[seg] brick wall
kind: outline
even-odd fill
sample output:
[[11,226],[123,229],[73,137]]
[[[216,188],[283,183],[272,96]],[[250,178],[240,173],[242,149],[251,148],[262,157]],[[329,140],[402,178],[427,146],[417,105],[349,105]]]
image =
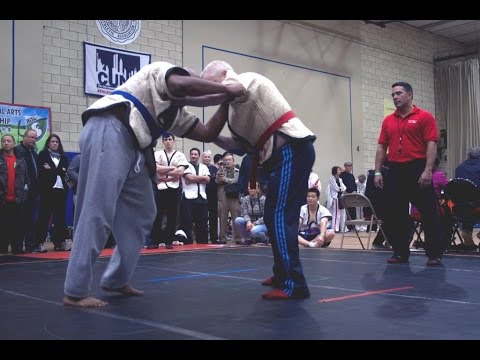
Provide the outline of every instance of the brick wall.
[[[94,20],[44,20],[44,48],[43,105],[52,108],[53,131],[59,134],[67,151],[78,151],[78,137],[82,127],[80,116],[86,107],[95,101],[96,97],[84,95],[83,80],[83,41],[135,51],[150,53],[153,61],[166,61],[182,66],[182,20],[142,20],[142,31],[135,42],[124,46],[110,43],[98,30]],[[362,22],[358,35],[358,25],[352,24],[351,30],[360,41],[361,46],[363,130],[364,146],[364,164],[356,169],[361,172],[374,166],[374,162],[377,140],[384,114],[384,99],[390,97],[391,85],[396,81],[403,80],[411,83],[414,90],[414,103],[435,114],[435,106],[433,72],[433,55],[438,51],[458,46],[458,44],[405,25],[393,23],[384,28]],[[176,145],[181,149],[184,143],[179,138]],[[444,124],[439,124],[439,128],[445,128]]]
[[[360,31],[362,45],[362,97],[363,111],[364,165],[362,169],[369,169],[374,167],[375,156],[378,136],[384,115],[384,99],[391,97],[391,85],[397,81],[407,81],[412,85],[414,92],[414,103],[423,108],[435,114],[434,80],[433,67],[433,57],[436,52],[449,48],[459,47],[458,43],[434,35],[403,24],[390,23],[385,29],[374,25],[363,24]],[[439,129],[445,128],[445,124],[438,123]]]
[[[117,48],[148,53],[152,54],[152,61],[166,61],[176,65],[182,66],[182,20],[142,20],[142,28],[139,36],[134,43],[128,44],[123,46],[111,43],[100,33],[94,20],[44,20],[44,56],[43,91],[43,105],[51,107],[53,131],[61,137],[63,145],[66,151],[78,151],[78,139],[82,126],[80,116],[87,106],[94,102],[98,97],[84,95],[83,52],[83,42],[86,41],[97,44]],[[178,139],[177,146],[181,146],[182,140]]]

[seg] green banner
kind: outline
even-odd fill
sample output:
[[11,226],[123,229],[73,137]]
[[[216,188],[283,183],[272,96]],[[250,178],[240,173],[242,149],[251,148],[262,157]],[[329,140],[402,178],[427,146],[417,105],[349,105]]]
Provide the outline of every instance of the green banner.
[[385,117],[391,114],[396,111],[396,108],[394,104],[392,99],[384,99],[384,117]]
[[37,107],[25,105],[2,103],[0,101],[0,136],[7,134],[11,134],[15,139],[17,144],[22,142],[25,131],[29,129],[34,129],[37,133],[37,140],[36,144],[38,152],[43,149],[46,141],[51,132],[51,115],[50,108],[44,107]]

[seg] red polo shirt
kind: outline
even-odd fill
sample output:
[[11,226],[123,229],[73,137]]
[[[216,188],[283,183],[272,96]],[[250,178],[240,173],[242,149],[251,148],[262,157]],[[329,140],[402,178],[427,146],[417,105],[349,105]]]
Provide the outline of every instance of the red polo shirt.
[[7,185],[6,202],[14,202],[15,200],[15,175],[16,159],[15,155],[9,155],[3,154],[4,158],[6,162],[7,168]]
[[426,158],[427,142],[432,141],[438,141],[438,130],[436,122],[431,113],[421,109],[414,105],[411,113],[404,118],[399,115],[398,110],[392,114],[387,116],[383,121],[378,143],[388,147],[388,152],[387,157],[389,161],[398,162],[402,163]]

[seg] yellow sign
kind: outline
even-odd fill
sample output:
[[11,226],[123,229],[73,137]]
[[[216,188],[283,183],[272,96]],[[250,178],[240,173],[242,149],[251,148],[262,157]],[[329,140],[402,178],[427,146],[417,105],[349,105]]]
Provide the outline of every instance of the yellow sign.
[[396,109],[392,99],[384,99],[384,114],[385,118],[386,116],[391,114],[396,111]]

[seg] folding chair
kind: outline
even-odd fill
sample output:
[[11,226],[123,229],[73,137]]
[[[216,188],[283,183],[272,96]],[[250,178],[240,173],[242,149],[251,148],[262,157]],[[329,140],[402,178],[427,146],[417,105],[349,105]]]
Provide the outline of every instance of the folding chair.
[[459,238],[462,244],[463,240],[459,230],[461,224],[465,221],[476,223],[480,221],[480,189],[470,179],[457,178],[449,181],[443,192],[443,198],[446,203],[450,204],[452,223],[452,232],[449,243],[455,244],[456,234]]
[[[355,225],[369,225],[368,238],[367,245],[367,249],[369,248],[372,230],[372,225],[377,224],[378,231],[381,231],[385,239],[387,239],[381,225],[384,223],[378,218],[374,209],[369,199],[365,196],[361,194],[354,193],[343,194],[342,199],[345,209],[352,208],[361,207],[370,209],[372,214],[369,220],[365,219],[358,219],[352,220],[348,211],[345,211],[347,218],[345,222],[345,226],[351,225],[355,231],[357,237],[363,249],[365,248],[361,239],[358,231]],[[343,248],[343,245],[345,234],[343,231],[340,248]]]
[[[410,217],[411,227],[412,231],[411,232],[409,243],[417,249],[425,247],[423,238],[422,237],[423,229],[420,215],[417,210],[417,212],[414,212],[410,213]],[[414,240],[415,236],[416,234],[416,239]]]

